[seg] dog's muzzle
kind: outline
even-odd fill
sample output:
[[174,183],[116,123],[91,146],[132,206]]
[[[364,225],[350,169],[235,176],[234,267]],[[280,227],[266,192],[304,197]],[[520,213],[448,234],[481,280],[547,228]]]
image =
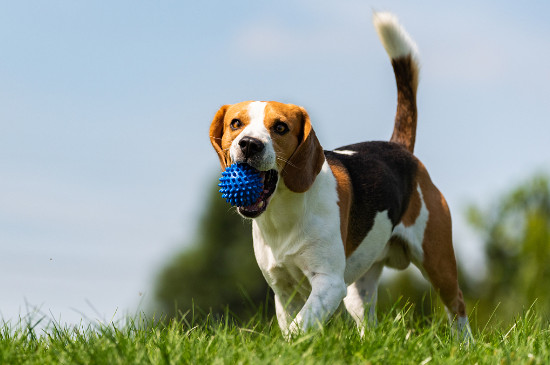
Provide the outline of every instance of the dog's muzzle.
[[240,206],[237,208],[239,213],[246,218],[255,218],[262,214],[266,209],[271,199],[272,194],[275,192],[278,180],[278,171],[270,167],[274,165],[272,161],[269,157],[269,153],[264,142],[257,138],[249,136],[243,136],[237,143],[238,147],[236,148],[237,152],[235,162],[242,163],[246,163],[259,171],[263,184],[263,188],[259,198],[252,204],[248,206]]
[[256,138],[245,136],[238,142],[242,155],[245,159],[249,159],[259,155],[263,151],[265,147],[263,142]]

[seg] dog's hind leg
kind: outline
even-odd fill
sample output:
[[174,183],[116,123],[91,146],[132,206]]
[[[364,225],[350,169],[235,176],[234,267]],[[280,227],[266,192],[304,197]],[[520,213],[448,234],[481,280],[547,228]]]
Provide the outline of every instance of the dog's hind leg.
[[[419,267],[425,276],[431,283],[439,295],[445,305],[449,320],[453,328],[460,340],[466,343],[473,339],[467,315],[462,292],[459,288],[455,257],[452,251],[452,246],[449,236],[449,240],[444,240],[430,241],[430,238],[424,240],[425,246],[437,245],[439,251],[435,251],[428,249],[425,251],[423,263]],[[426,232],[427,236],[431,237],[429,223]],[[441,254],[441,251],[447,251],[447,254]]]
[[364,335],[365,325],[365,311],[368,311],[368,324],[373,326],[377,324],[376,311],[376,306],[378,290],[378,282],[383,269],[383,262],[374,263],[369,270],[355,282],[348,286],[347,295],[344,299],[344,303],[347,310],[356,322],[361,335],[362,337]]
[[445,306],[448,315],[449,321],[453,327],[453,330],[462,342],[468,343],[473,339],[467,315],[462,292],[459,287],[454,256],[450,258],[435,257],[428,254],[420,268],[424,275],[431,283],[439,295]]
[[421,244],[422,250],[422,256],[418,258],[418,251],[412,250],[413,260],[438,293],[446,307],[449,318],[460,339],[467,343],[473,339],[469,325],[462,293],[459,287],[457,267],[452,242],[452,229],[450,211],[443,196],[433,184],[427,174],[422,171],[418,174],[418,182],[420,186],[425,206],[429,212]]

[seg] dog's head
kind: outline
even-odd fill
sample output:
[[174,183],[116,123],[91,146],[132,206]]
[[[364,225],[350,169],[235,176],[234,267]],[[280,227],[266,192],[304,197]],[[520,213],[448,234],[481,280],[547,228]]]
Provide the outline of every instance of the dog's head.
[[311,126],[309,117],[304,108],[295,105],[272,102],[247,101],[231,105],[223,105],[216,114],[210,128],[210,140],[218,155],[223,170],[232,163],[246,163],[260,171],[264,180],[264,190],[256,203],[247,207],[238,207],[239,214],[254,219],[265,211],[277,187],[280,175],[286,187],[293,192],[302,193],[309,189],[321,169],[325,159],[322,148]]

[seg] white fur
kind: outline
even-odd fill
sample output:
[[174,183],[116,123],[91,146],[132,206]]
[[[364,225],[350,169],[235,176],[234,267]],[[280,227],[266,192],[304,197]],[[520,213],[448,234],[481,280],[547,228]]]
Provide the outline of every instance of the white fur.
[[253,101],[248,106],[248,114],[250,119],[251,125],[258,125],[262,126],[265,118],[265,109],[267,105],[267,102]]
[[[276,154],[273,147],[270,134],[264,124],[265,114],[265,109],[268,102],[253,101],[248,106],[248,114],[250,122],[232,143],[230,149],[230,156],[233,162],[247,162],[260,171],[267,171],[276,167]],[[242,153],[239,143],[244,136],[252,137],[261,141],[265,147],[262,153],[257,156],[252,160],[246,161]]]
[[365,274],[353,283],[348,286],[348,293],[344,300],[345,307],[355,320],[361,336],[364,336],[365,326],[364,315],[366,310],[368,310],[368,323],[374,326],[377,322],[376,315],[376,308],[379,279],[384,267],[383,262],[377,262],[371,266]]
[[348,285],[354,282],[360,277],[376,262],[380,260],[386,255],[387,243],[391,236],[392,232],[392,223],[388,216],[388,212],[385,211],[376,213],[373,226],[359,246],[346,261],[345,281]]
[[393,59],[405,56],[411,54],[417,60],[418,51],[415,43],[406,31],[400,24],[397,18],[393,14],[386,12],[373,12],[373,21],[375,28],[384,47],[390,58]]
[[345,155],[350,155],[350,156],[355,154],[357,153],[356,151],[344,150],[333,150],[332,152]]
[[344,280],[348,285],[348,295],[343,299],[347,310],[355,320],[362,337],[364,333],[364,318],[365,308],[369,311],[369,323],[376,324],[376,307],[378,287],[378,282],[384,266],[381,261],[387,254],[387,244],[392,232],[392,224],[387,211],[376,213],[373,226],[359,246],[346,261],[346,268],[344,276]]
[[336,181],[326,160],[322,169],[310,189],[303,193],[295,193],[287,189],[283,184],[279,184],[267,209],[262,215],[253,220],[254,251],[261,271],[275,294],[276,310],[279,324],[284,334],[294,333],[322,324],[336,309],[346,294],[347,289],[344,282],[345,258],[344,248],[340,232],[340,222]]
[[455,327],[457,338],[458,336],[458,340],[467,345],[469,345],[471,340],[472,344],[474,341],[470,325],[469,326],[469,321],[467,316],[459,316],[456,320],[456,329]]
[[426,206],[420,186],[418,184],[417,189],[419,194],[421,203],[421,207],[419,215],[413,225],[406,227],[402,222],[394,228],[394,234],[400,237],[408,244],[412,257],[414,263],[422,270],[421,264],[423,261],[424,254],[422,246],[424,239],[424,235],[429,216],[429,212]]

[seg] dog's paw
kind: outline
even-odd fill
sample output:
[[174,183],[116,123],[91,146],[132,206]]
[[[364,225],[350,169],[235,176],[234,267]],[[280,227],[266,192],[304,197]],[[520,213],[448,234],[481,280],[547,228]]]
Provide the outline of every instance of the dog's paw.
[[457,321],[453,321],[452,328],[452,332],[453,338],[457,340],[463,346],[467,347],[471,344],[474,344],[475,342],[469,322],[467,317],[458,317]]
[[288,339],[290,339],[297,336],[301,333],[302,333],[302,327],[295,319],[290,325],[288,330],[287,333]]

